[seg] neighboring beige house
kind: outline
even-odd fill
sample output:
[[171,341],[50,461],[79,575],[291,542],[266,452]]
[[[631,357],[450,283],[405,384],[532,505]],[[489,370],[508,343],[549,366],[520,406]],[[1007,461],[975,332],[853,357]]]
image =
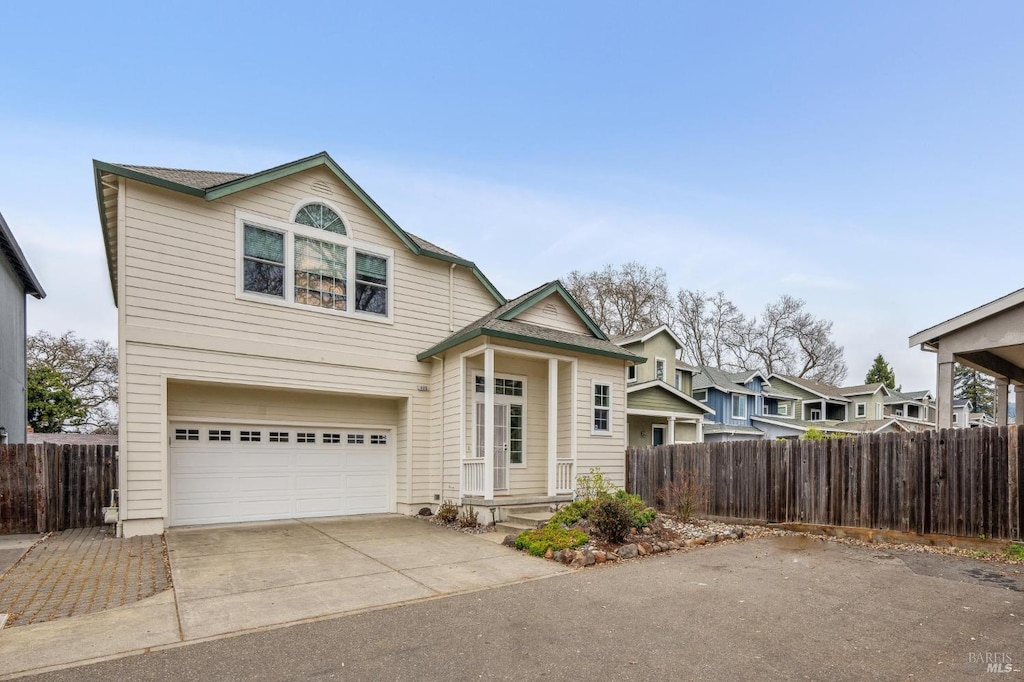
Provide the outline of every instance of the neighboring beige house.
[[626,367],[645,359],[611,342],[557,281],[508,301],[472,263],[401,229],[325,152],[251,175],[94,162],[97,197],[119,327],[120,389],[120,531],[127,536],[162,532],[167,526],[385,512],[412,513],[447,499],[492,510],[498,520],[512,504],[571,499],[577,472],[598,466],[613,483],[623,485],[626,430]]
[[618,345],[649,360],[643,364],[631,364],[626,368],[628,444],[635,446],[703,442],[704,415],[714,414],[713,410],[692,397],[692,381],[696,369],[677,360],[677,354],[684,346],[677,336],[665,325],[659,325],[633,334],[612,339]]
[[952,421],[952,428],[972,428],[988,426],[992,426],[996,423],[991,416],[983,412],[974,410],[974,405],[971,400],[963,399],[953,400]]
[[905,392],[887,388],[882,382],[856,386],[838,388],[840,393],[852,401],[851,421],[857,422],[867,420],[898,420],[907,430],[916,431],[935,429],[936,413],[935,402],[929,390]]
[[[984,373],[995,378],[995,426],[1005,426],[1008,420],[1009,386],[1013,384],[1016,405],[1024,405],[1024,288],[919,332],[909,338],[909,346],[936,353],[937,371],[937,419],[939,428],[951,428],[954,410],[953,391],[953,364],[957,363]],[[1017,409],[1015,419],[1017,424],[1024,424],[1024,410]]]

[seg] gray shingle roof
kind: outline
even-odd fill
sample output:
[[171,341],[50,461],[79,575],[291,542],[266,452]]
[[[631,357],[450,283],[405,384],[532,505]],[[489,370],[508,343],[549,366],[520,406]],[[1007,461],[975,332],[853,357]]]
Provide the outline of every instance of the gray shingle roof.
[[457,331],[419,356],[428,356],[445,348],[465,337],[467,340],[477,335],[485,335],[489,332],[523,337],[527,340],[534,340],[572,347],[581,351],[640,361],[643,358],[627,350],[612,342],[587,335],[574,333],[514,320],[501,320],[500,316],[522,303],[538,292],[555,283],[548,282],[496,308],[489,313]]
[[659,323],[640,330],[632,334],[615,336],[610,339],[617,344],[622,345],[632,343],[641,339],[650,333],[664,325]]
[[857,395],[872,394],[884,385],[880,382],[846,387],[840,387],[841,394],[847,397]]
[[779,377],[805,389],[828,397],[834,399],[845,402],[850,402],[840,391],[837,387],[804,378],[778,374],[774,376]]
[[731,374],[723,370],[707,366],[703,366],[699,368],[700,372],[693,377],[693,389],[695,390],[713,387],[725,392],[742,394],[747,395],[755,395],[755,393],[744,386],[736,382]]
[[196,189],[205,190],[236,180],[246,177],[251,174],[240,173],[182,169],[122,164],[116,164],[124,168]]
[[713,424],[704,422],[702,429],[705,434],[733,433],[740,434],[746,434],[764,436],[765,432],[754,427],[739,425]]

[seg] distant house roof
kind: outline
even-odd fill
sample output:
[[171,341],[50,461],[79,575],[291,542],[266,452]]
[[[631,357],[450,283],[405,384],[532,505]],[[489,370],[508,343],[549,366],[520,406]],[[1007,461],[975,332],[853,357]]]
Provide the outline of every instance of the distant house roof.
[[848,397],[852,396],[873,394],[881,390],[885,390],[885,385],[880,382],[866,384],[839,388],[839,392],[843,395]]
[[[641,363],[645,362],[646,358],[633,353],[610,341],[559,282],[555,280],[540,286],[500,306],[451,335],[434,346],[418,354],[417,358],[422,361],[455,346],[480,336],[487,336],[566,349]],[[564,331],[515,320],[516,316],[536,303],[553,294],[561,296],[589,327],[593,336]]]
[[827,399],[845,402],[850,402],[848,398],[841,393],[841,389],[830,385],[804,378],[787,375],[777,374],[772,374],[771,379],[779,379]]
[[724,392],[748,395],[755,395],[755,393],[736,381],[732,374],[721,369],[707,366],[701,366],[698,373],[693,377],[693,389],[698,390],[712,387]]
[[673,386],[661,380],[651,380],[646,382],[634,384],[627,388],[627,394],[635,393],[651,389],[655,389],[665,391],[680,400],[698,409],[704,413],[714,415],[715,411],[710,407],[677,389]]
[[698,368],[679,360],[677,360],[675,364],[676,369],[687,371],[692,373],[696,373],[700,370]]
[[703,433],[706,435],[711,434],[735,434],[754,435],[764,437],[765,432],[751,426],[710,423],[705,422],[702,426]]
[[27,436],[27,443],[32,444],[49,443],[63,445],[118,445],[118,434],[77,433],[41,433],[29,432]]
[[645,342],[646,341],[659,333],[667,333],[673,340],[679,348],[683,348],[684,344],[674,332],[666,324],[659,324],[642,329],[632,334],[613,337],[611,340],[618,345],[627,345],[633,343]]
[[38,299],[44,299],[46,294],[27,261],[16,240],[10,228],[0,213],[0,252],[5,256],[24,287],[26,294],[31,295]]
[[892,391],[891,395],[883,401],[886,404],[901,404],[911,402],[918,403],[924,405],[928,403],[931,395],[931,391],[926,391],[902,392]]
[[957,399],[953,400],[952,404],[954,408],[959,408],[970,405],[969,406],[973,407],[973,403],[969,400],[965,399]]
[[211,201],[310,169],[322,166],[331,172],[363,202],[367,208],[415,254],[457,264],[468,268],[500,305],[506,300],[475,264],[402,229],[325,151],[316,154],[268,169],[252,173],[242,173],[168,168],[93,161],[96,195],[107,253],[109,274],[116,304],[117,294],[116,250],[114,246],[116,239],[110,228],[110,213],[116,205],[116,188],[111,189],[104,182],[104,174],[118,176]]

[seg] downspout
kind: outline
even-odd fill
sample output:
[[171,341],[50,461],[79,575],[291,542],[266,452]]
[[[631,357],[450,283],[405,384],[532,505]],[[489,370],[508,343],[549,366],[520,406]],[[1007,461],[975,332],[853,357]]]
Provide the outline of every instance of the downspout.
[[442,375],[442,389],[440,398],[442,414],[441,427],[440,470],[440,482],[439,493],[437,496],[438,505],[444,502],[444,490],[445,456],[445,429],[446,425],[445,414],[446,378],[446,360],[445,355],[441,355]]
[[456,266],[455,262],[450,265],[449,278],[449,332],[455,332],[454,323],[454,304],[453,300],[454,290],[454,273]]

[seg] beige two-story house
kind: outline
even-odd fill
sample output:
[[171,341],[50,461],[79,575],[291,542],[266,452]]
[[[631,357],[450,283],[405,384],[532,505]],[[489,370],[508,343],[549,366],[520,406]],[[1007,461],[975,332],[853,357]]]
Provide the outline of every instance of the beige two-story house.
[[96,191],[119,327],[120,377],[119,530],[127,536],[162,532],[168,526],[371,513],[413,513],[446,500],[492,509],[497,520],[515,503],[571,499],[577,472],[598,466],[614,483],[623,484],[626,438],[626,368],[645,359],[611,342],[557,281],[507,301],[475,264],[402,229],[325,152],[256,173],[225,173],[94,162]]

